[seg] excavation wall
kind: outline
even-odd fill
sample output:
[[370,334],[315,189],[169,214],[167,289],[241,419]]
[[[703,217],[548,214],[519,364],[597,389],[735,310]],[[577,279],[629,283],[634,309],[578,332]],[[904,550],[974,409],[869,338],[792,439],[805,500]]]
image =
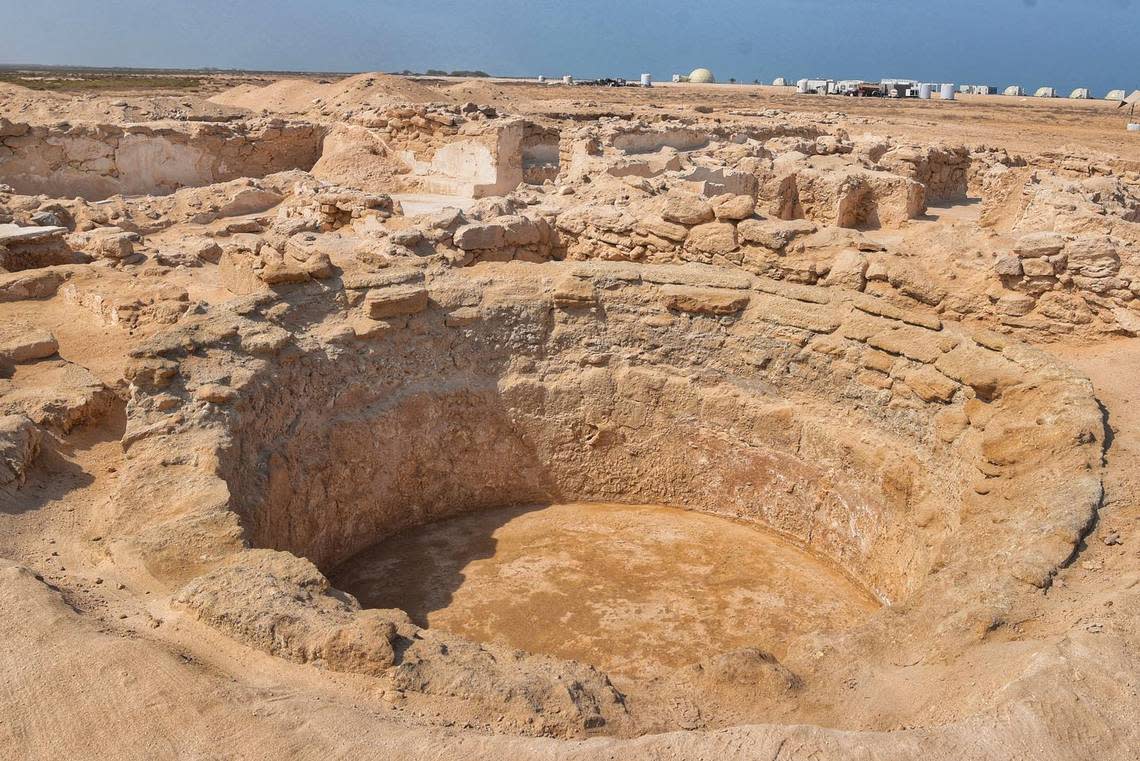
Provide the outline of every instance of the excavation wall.
[[[241,429],[223,460],[223,471],[252,544],[292,551],[327,569],[401,529],[475,509],[553,501],[595,501],[672,504],[762,523],[833,559],[888,599],[903,597],[928,566],[930,535],[914,520],[914,510],[938,512],[941,499],[962,489],[960,474],[921,444],[927,426],[917,411],[860,411],[839,400],[849,382],[817,351],[796,359],[811,331],[762,321],[747,330],[733,328],[737,320],[707,312],[702,299],[750,300],[743,294],[651,288],[644,305],[614,304],[602,321],[593,307],[551,310],[538,294],[497,304],[478,319],[441,311],[416,317],[424,329],[394,342],[371,342],[366,352],[312,352],[266,372],[247,388],[240,403]],[[618,360],[635,349],[647,329],[657,347],[652,361]],[[794,308],[794,302],[753,293],[756,308]],[[638,327],[641,311],[660,312],[658,328]],[[676,323],[660,305],[662,297],[676,306]],[[824,333],[836,327],[825,318],[810,323]],[[946,531],[956,519],[948,512],[936,530]],[[846,410],[836,422],[833,403]],[[441,301],[464,296],[444,293]]]
[[164,195],[184,187],[202,186],[243,177],[261,177],[278,171],[312,168],[320,156],[325,128],[304,124],[294,124],[276,120],[237,125],[197,124],[182,127],[126,126],[78,124],[28,125],[0,119],[0,181],[20,193],[104,199],[113,195]]

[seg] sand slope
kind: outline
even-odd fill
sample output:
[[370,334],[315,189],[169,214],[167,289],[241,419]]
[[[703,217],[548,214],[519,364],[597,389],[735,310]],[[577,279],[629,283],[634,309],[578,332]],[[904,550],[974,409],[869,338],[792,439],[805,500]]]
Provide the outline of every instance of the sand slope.
[[404,78],[375,73],[364,73],[326,84],[310,79],[298,78],[282,79],[265,86],[240,85],[214,96],[209,100],[216,104],[258,111],[266,110],[271,112],[287,114],[303,114],[324,109],[341,110],[394,103],[421,103],[445,101],[450,99],[438,91]]

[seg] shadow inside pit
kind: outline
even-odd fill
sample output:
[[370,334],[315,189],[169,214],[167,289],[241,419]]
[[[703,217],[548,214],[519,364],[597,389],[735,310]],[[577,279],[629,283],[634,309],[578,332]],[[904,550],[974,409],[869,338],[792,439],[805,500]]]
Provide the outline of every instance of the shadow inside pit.
[[456,592],[466,580],[464,570],[471,562],[495,556],[498,542],[493,535],[499,528],[518,517],[545,507],[532,505],[488,510],[447,518],[437,523],[413,528],[388,538],[356,555],[330,572],[328,576],[335,587],[353,595],[364,608],[395,608],[405,611],[417,626],[427,628],[429,615],[450,605]]
[[24,483],[19,485],[9,484],[0,488],[0,513],[14,515],[34,511],[66,497],[69,493],[89,486],[94,483],[96,476],[91,470],[102,467],[102,463],[85,463],[85,454],[97,445],[121,440],[126,428],[125,404],[116,403],[98,423],[82,426],[65,435],[45,431],[39,454]]

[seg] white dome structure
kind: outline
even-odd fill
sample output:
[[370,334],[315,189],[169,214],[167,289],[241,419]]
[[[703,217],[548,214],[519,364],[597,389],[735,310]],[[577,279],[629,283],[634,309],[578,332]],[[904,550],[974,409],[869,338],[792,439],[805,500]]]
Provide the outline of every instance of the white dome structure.
[[690,83],[705,84],[711,84],[717,82],[711,70],[704,68],[698,68],[693,70],[689,76]]

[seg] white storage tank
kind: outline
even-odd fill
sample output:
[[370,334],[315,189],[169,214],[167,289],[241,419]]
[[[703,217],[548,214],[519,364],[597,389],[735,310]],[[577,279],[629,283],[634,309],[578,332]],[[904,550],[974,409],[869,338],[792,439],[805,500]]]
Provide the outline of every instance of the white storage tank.
[[647,88],[652,86],[652,79],[651,74],[647,73],[643,73],[641,76],[641,86]]
[[956,95],[958,91],[954,84],[942,84],[941,89],[940,96],[942,100],[951,101],[956,99]]
[[930,83],[923,83],[919,85],[919,98],[923,100],[928,100],[932,99],[933,87]]

